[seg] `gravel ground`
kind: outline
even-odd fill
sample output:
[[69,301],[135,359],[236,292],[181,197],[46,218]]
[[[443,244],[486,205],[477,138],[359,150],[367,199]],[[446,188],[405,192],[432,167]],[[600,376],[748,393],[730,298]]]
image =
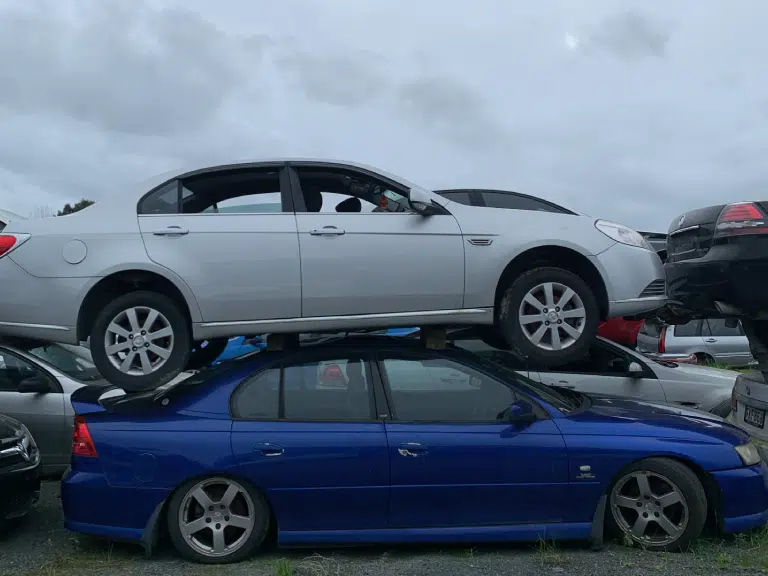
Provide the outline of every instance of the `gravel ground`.
[[705,575],[717,570],[720,575],[764,573],[763,568],[768,571],[768,532],[749,534],[730,541],[704,540],[693,551],[683,554],[658,554],[613,544],[595,553],[581,545],[535,545],[465,548],[370,548],[362,550],[308,550],[272,552],[241,564],[226,566],[201,566],[181,561],[167,544],[148,560],[140,548],[71,534],[64,529],[57,482],[45,483],[40,504],[25,522],[0,542],[0,576],[114,576],[189,576],[223,574],[230,576],[487,576],[566,574],[589,576],[615,575],[642,576],[657,573],[673,576]]

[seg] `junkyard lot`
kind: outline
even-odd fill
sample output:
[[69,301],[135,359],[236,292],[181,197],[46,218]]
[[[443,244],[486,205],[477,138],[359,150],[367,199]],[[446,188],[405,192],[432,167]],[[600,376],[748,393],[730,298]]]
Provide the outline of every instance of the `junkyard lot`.
[[216,574],[260,576],[444,576],[569,574],[586,576],[663,574],[667,575],[708,574],[715,570],[720,574],[768,573],[768,531],[744,535],[728,541],[704,539],[689,554],[657,554],[612,543],[597,553],[582,544],[554,545],[542,542],[538,545],[415,548],[411,547],[321,550],[283,550],[271,552],[240,564],[225,566],[206,566],[187,563],[179,559],[170,546],[162,545],[152,558],[147,559],[140,548],[72,534],[64,529],[57,482],[45,482],[39,506],[20,527],[0,542],[0,576],[86,576],[90,574],[145,576],[190,576]]

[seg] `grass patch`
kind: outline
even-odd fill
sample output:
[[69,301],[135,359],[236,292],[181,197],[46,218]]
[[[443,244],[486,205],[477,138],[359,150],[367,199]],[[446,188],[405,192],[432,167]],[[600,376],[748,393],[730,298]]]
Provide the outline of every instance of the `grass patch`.
[[566,562],[566,557],[559,549],[554,541],[547,542],[547,541],[540,538],[536,546],[536,552],[542,566],[562,567]]
[[93,543],[84,543],[74,539],[75,545],[69,552],[60,553],[41,565],[30,569],[22,573],[23,576],[80,576],[101,573],[108,569],[126,568],[136,563],[137,559],[144,558],[138,552],[121,547],[117,548],[111,543],[106,546],[98,546]]

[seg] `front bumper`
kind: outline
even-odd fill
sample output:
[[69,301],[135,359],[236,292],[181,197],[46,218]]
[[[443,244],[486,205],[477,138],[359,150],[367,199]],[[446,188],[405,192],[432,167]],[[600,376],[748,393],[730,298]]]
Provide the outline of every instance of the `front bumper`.
[[723,471],[712,472],[712,475],[720,487],[721,528],[724,533],[737,533],[765,526],[768,522],[768,468],[763,464],[755,466]]
[[34,465],[9,472],[0,473],[0,520],[8,520],[25,516],[39,501],[41,485],[40,476],[41,465],[39,458]]
[[666,303],[664,267],[659,257],[655,252],[619,243],[618,242],[595,257],[595,263],[603,275],[609,300],[609,318],[639,314],[662,308]]
[[[765,284],[768,273],[768,250],[762,257],[753,250],[745,251],[737,241],[732,244],[713,246],[704,257],[676,262],[668,262],[664,265],[667,281],[667,296],[672,300],[679,302],[681,308],[701,317],[707,317],[729,315],[749,315],[754,317],[758,315],[768,313],[768,291]],[[734,314],[725,314],[722,307],[716,306],[716,301],[734,308]]]

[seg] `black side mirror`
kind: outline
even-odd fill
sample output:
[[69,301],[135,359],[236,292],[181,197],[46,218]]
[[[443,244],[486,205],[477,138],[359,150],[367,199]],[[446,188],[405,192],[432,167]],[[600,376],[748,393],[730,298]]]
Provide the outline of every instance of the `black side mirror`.
[[507,416],[511,424],[515,425],[516,427],[521,428],[531,425],[539,419],[533,410],[533,406],[524,400],[518,400],[507,409]]
[[17,389],[17,392],[22,393],[47,393],[51,391],[50,383],[43,376],[34,376],[25,379],[20,382]]

